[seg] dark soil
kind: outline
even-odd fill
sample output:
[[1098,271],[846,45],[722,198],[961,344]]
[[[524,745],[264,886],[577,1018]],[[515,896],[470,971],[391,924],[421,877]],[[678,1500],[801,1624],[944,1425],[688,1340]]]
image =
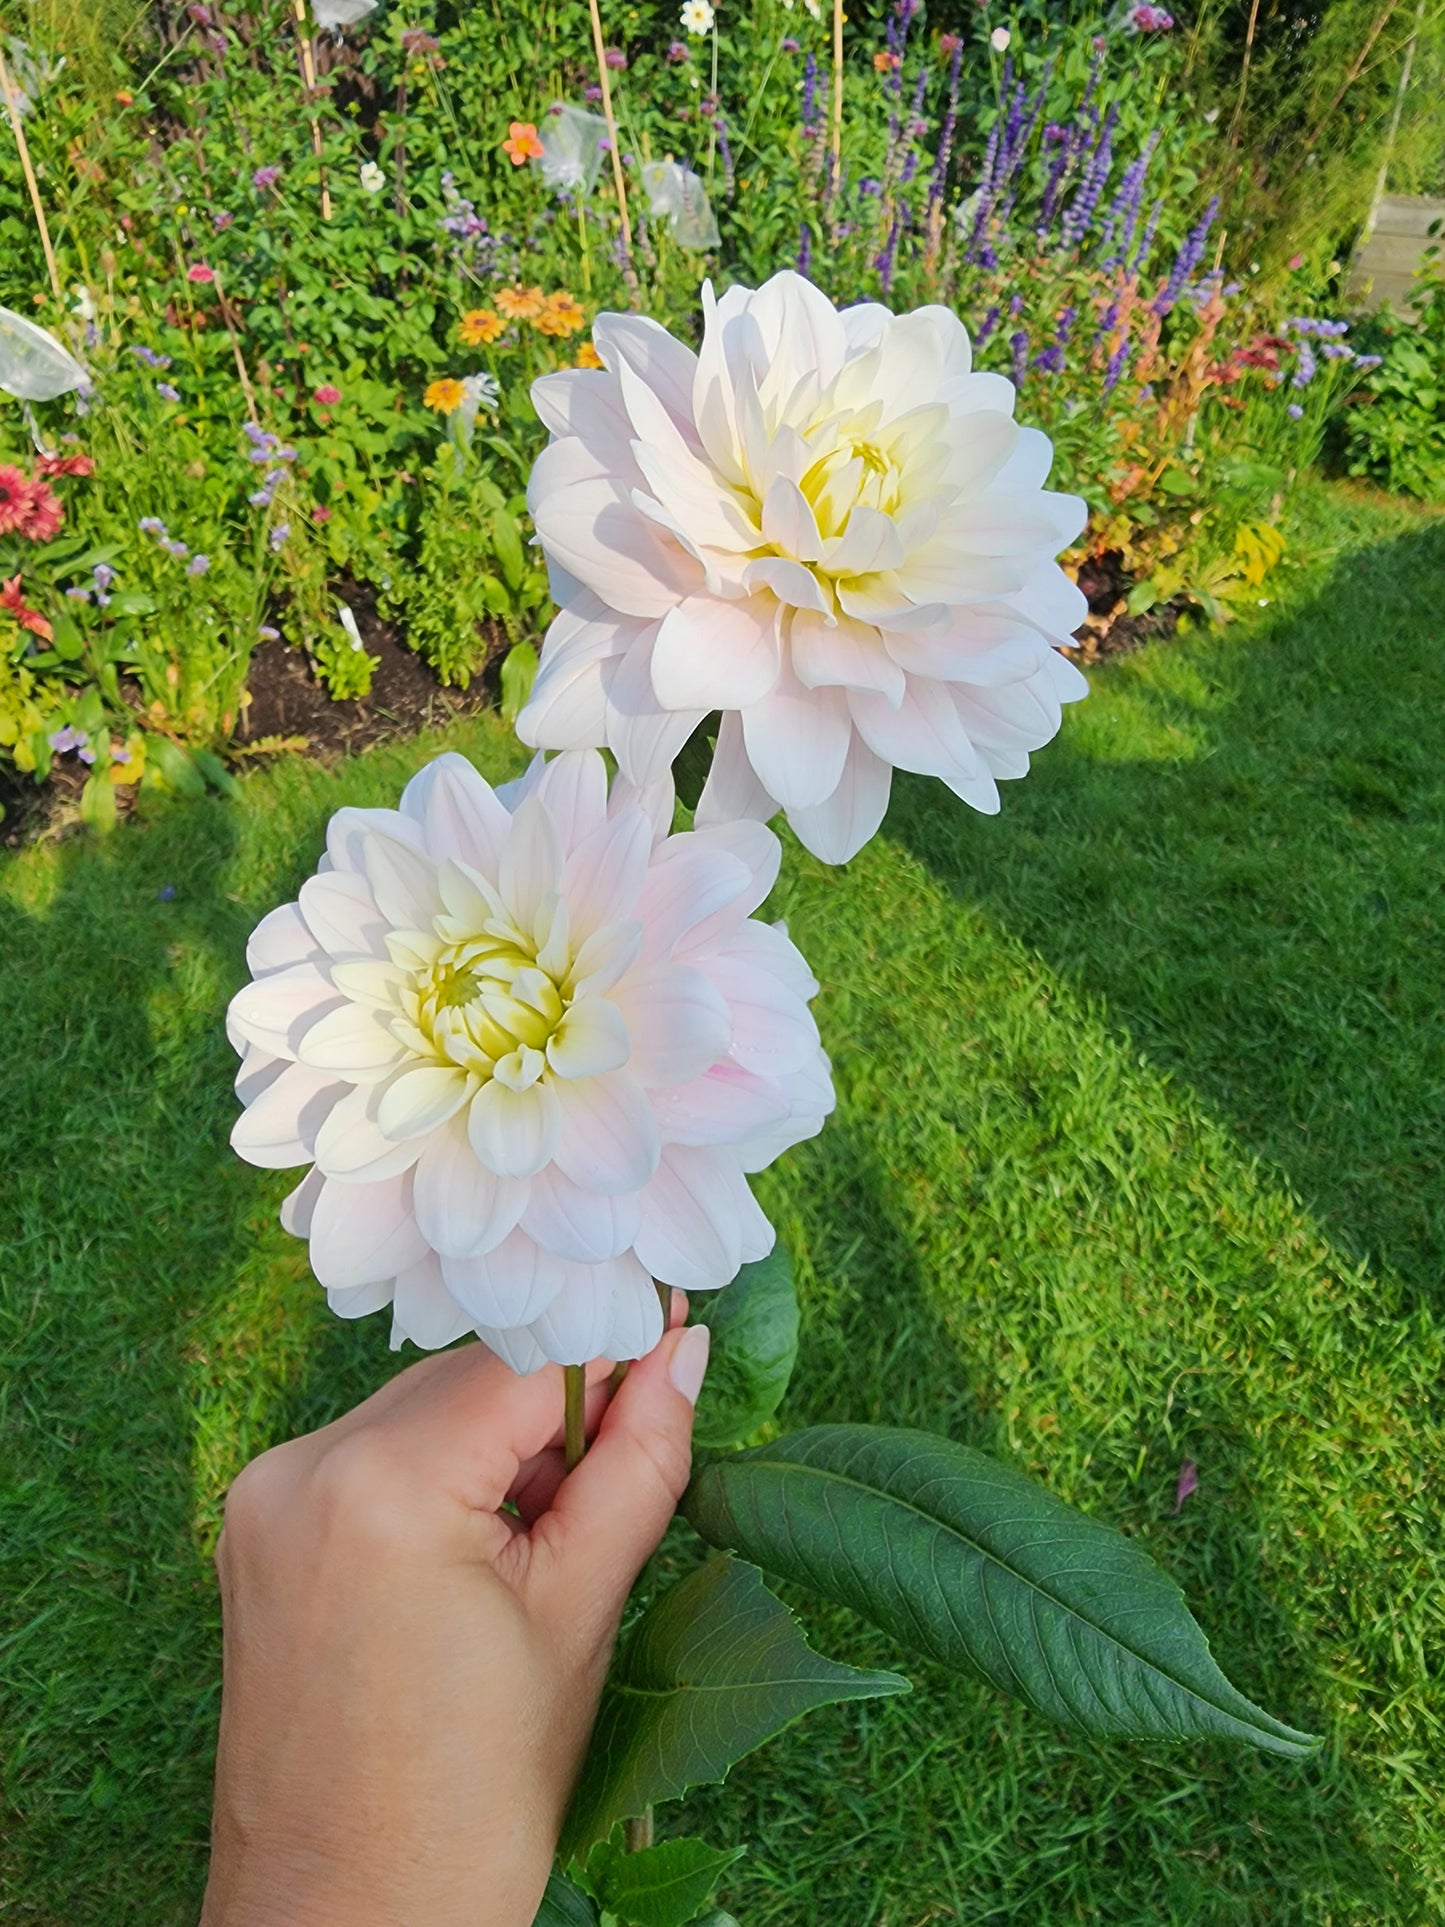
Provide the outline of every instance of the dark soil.
[[1089,604],[1089,615],[1079,631],[1075,645],[1064,650],[1070,658],[1085,665],[1132,652],[1151,641],[1167,638],[1176,629],[1185,605],[1180,601],[1167,602],[1139,615],[1127,613],[1127,599],[1135,579],[1124,569],[1121,551],[1111,550],[1086,558],[1076,576]]

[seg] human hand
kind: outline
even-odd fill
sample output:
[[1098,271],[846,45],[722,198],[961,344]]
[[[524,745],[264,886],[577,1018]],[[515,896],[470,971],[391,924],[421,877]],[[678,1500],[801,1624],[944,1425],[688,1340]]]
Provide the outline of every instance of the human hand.
[[[260,1455],[232,1485],[217,1555],[226,1636],[211,1868],[201,1927],[532,1927],[596,1709],[622,1610],[633,1581],[662,1536],[688,1478],[693,1408],[707,1359],[708,1328],[671,1329],[608,1401],[608,1362],[588,1366],[587,1426],[596,1439],[580,1467],[564,1477],[561,1367],[520,1379],[479,1344],[415,1364],[338,1422]],[[510,1497],[521,1517],[499,1510]]]

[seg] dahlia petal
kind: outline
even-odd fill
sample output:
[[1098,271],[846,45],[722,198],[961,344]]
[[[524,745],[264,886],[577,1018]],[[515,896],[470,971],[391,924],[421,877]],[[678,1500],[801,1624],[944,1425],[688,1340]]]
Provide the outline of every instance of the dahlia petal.
[[467,1258],[442,1258],[441,1269],[448,1290],[476,1324],[500,1330],[531,1325],[544,1312],[568,1280],[570,1268],[562,1259],[541,1250],[522,1230],[514,1230],[496,1248],[484,1255]]
[[834,792],[841,777],[852,732],[847,698],[837,687],[806,689],[788,665],[783,665],[771,694],[741,711],[747,755],[765,788],[786,809],[816,805]]
[[601,757],[594,749],[559,754],[546,765],[536,793],[554,819],[564,855],[607,821],[607,773]]
[[[916,605],[941,602],[947,605],[1011,595],[1022,585],[1023,571],[1013,557],[982,553],[968,546],[970,539],[960,527],[961,510],[952,511],[932,541],[909,554],[892,587],[902,590],[902,601]],[[840,601],[851,615],[866,616],[859,604],[864,595],[864,583],[856,582],[839,591]],[[876,605],[884,603],[890,591],[887,577],[870,579],[871,598]],[[886,607],[876,607],[875,618],[881,627],[895,626]]]
[[795,480],[780,474],[770,483],[762,508],[762,532],[767,542],[783,554],[803,563],[819,561],[823,552],[823,543],[811,505]]
[[311,877],[301,887],[299,909],[316,942],[333,961],[386,957],[385,940],[388,926],[379,909],[367,878],[360,873],[339,870]]
[[241,1040],[242,1059],[233,1081],[233,1090],[244,1106],[249,1106],[277,1079],[288,1060],[273,1056]]
[[399,1174],[414,1165],[422,1149],[421,1140],[394,1142],[383,1135],[375,1121],[383,1086],[364,1085],[351,1088],[337,1100],[317,1132],[314,1154],[317,1166],[325,1176],[356,1184],[379,1181]]
[[692,395],[692,415],[707,456],[726,482],[742,486],[747,478],[739,456],[733,394],[733,376],[728,364],[725,339],[729,328],[745,309],[748,291],[736,285],[726,290],[720,300],[715,298],[710,281],[705,281],[700,292],[704,315],[704,331],[697,358]]
[[283,1200],[279,1214],[281,1226],[291,1235],[303,1238],[308,1238],[316,1201],[326,1180],[320,1171],[313,1167],[295,1189]]
[[326,1294],[329,1309],[336,1315],[345,1319],[357,1319],[384,1308],[392,1303],[395,1279],[388,1278],[371,1284],[348,1288],[328,1289]]
[[814,372],[823,384],[831,382],[842,366],[849,342],[836,308],[819,287],[794,271],[786,270],[773,275],[748,301],[748,314],[759,330],[763,363],[768,372],[767,395],[775,400],[787,396],[803,376]]
[[297,1059],[315,1069],[357,1084],[379,1082],[401,1063],[406,1054],[384,1017],[377,1011],[348,1001],[312,1023],[300,1040]]
[[812,612],[800,610],[793,615],[790,635],[791,663],[798,682],[808,689],[835,686],[871,690],[892,702],[900,701],[904,692],[904,675],[877,628],[842,615],[831,625]]
[[805,1004],[818,994],[820,986],[802,954],[791,940],[783,923],[768,924],[750,918],[731,930],[719,933],[693,950],[691,935],[686,946],[680,946],[675,958],[703,963],[709,955],[723,954],[745,965],[751,970],[774,977]]
[[532,931],[545,898],[558,892],[562,885],[563,853],[557,826],[541,797],[540,780],[538,789],[518,804],[512,817],[512,830],[500,856],[498,891],[521,932]]
[[575,953],[570,974],[571,989],[575,996],[603,995],[611,989],[631,966],[639,954],[644,934],[644,926],[639,919],[604,925],[586,938]]
[[777,1084],[724,1061],[688,1082],[653,1091],[652,1100],[664,1144],[702,1145],[728,1143],[779,1123],[791,1114],[791,1105]]
[[277,1077],[251,1101],[233,1125],[230,1140],[233,1149],[250,1164],[269,1169],[285,1169],[308,1163],[313,1155],[318,1133],[334,1104],[345,1094],[347,1086],[320,1072],[300,1063],[286,1063]]
[[746,818],[765,822],[777,812],[778,802],[767,792],[748,758],[741,719],[735,711],[723,715],[711,765],[695,812],[694,821],[700,827]]
[[577,439],[567,437],[543,451],[534,467],[528,498],[540,538],[551,556],[617,613],[654,620],[694,588],[701,572],[697,563],[638,512],[630,496],[636,471],[629,460],[621,476],[598,474],[594,459]]
[[758,1262],[770,1255],[778,1240],[775,1229],[757,1202],[745,1177],[729,1168],[728,1172],[739,1217],[742,1262],[746,1264]]
[[599,355],[608,368],[618,373],[624,363],[660,398],[668,414],[685,436],[692,434],[694,385],[698,356],[658,323],[647,317],[607,312],[599,315],[593,325],[593,340]]
[[804,847],[824,862],[835,864],[849,860],[874,836],[884,819],[890,795],[892,770],[888,761],[876,755],[856,732],[852,739],[840,782],[832,796],[816,806],[790,811],[788,821]]
[[1077,666],[1055,648],[1046,651],[1042,667],[1052,694],[1061,704],[1080,700],[1089,693],[1089,683]]
[[818,1134],[836,1104],[828,1057],[820,1048],[797,1070],[782,1081],[792,1107],[790,1118],[754,1133],[730,1147],[730,1155],[745,1174],[763,1170],[794,1145]]
[[911,676],[902,702],[897,707],[868,692],[849,692],[849,707],[860,734],[875,753],[897,767],[922,774],[941,776],[954,772],[971,773],[977,770],[977,757],[950,693],[951,686]]
[[1029,660],[1036,666],[1047,643],[1041,633],[1005,607],[989,610],[962,606],[951,612],[951,620],[940,628],[922,631],[884,631],[884,642],[889,658],[908,674],[935,680],[992,680],[1004,664]]
[[620,771],[614,779],[609,796],[608,815],[614,819],[624,808],[640,807],[651,823],[654,846],[671,832],[675,813],[676,793],[670,766],[665,773],[651,782],[639,784]]
[[636,1256],[654,1277],[683,1291],[714,1290],[730,1282],[741,1266],[742,1230],[737,1200],[727,1177],[727,1160],[713,1151],[668,1145],[642,1198],[643,1215],[635,1245]]
[[850,357],[856,356],[875,346],[883,331],[894,319],[892,311],[882,304],[862,302],[840,311],[839,318],[843,328],[847,351]]
[[953,414],[961,416],[987,411],[1012,414],[1016,399],[1016,392],[1012,383],[1005,376],[986,372],[973,372],[964,377],[945,382],[940,389],[938,398],[947,404]]
[[528,1326],[537,1344],[555,1363],[580,1365],[604,1354],[602,1350],[612,1331],[620,1261],[609,1264],[571,1268],[572,1275],[542,1314]]
[[284,967],[240,988],[228,1006],[228,1017],[243,1038],[274,1056],[295,1061],[303,1036],[320,1017],[344,1007],[330,980],[314,963],[307,962]]
[[516,1226],[528,1202],[528,1185],[522,1180],[501,1176],[479,1162],[470,1145],[466,1121],[458,1117],[428,1140],[416,1166],[414,1204],[417,1220],[429,1244],[444,1257],[477,1255],[495,1248]]
[[502,1176],[529,1179],[555,1156],[562,1125],[561,1107],[550,1083],[539,1080],[523,1091],[515,1091],[493,1078],[473,1097],[468,1114],[468,1129],[471,1146],[479,1160]]
[[267,914],[252,932],[246,947],[246,963],[254,979],[302,963],[324,964],[325,960],[313,930],[309,927],[297,903],[289,903],[277,907]]
[[631,1051],[628,1025],[617,1004],[600,995],[575,998],[545,1047],[547,1061],[559,1077],[569,1080],[593,1077],[617,1069],[628,1062]]
[[1001,688],[985,689],[956,684],[948,687],[962,724],[974,740],[993,747],[1034,750],[1051,740],[1061,724],[1061,710],[1049,687],[1039,678]]
[[618,1256],[630,1248],[641,1220],[640,1192],[604,1195],[574,1183],[553,1163],[530,1181],[526,1205],[520,1220],[521,1229],[543,1249],[575,1262],[593,1263]]
[[949,523],[963,538],[971,554],[1001,558],[1031,556],[1042,546],[1052,553],[1065,548],[1078,539],[1088,519],[1088,506],[1078,497],[1038,490],[1001,488],[995,485],[979,498],[959,504],[950,512]]
[[661,706],[653,686],[652,673],[656,636],[649,630],[616,668],[608,683],[605,723],[607,742],[625,776],[636,786],[649,786],[667,774],[687,740],[707,712],[700,709],[671,709]]
[[728,1008],[732,1024],[730,1055],[738,1065],[763,1077],[780,1079],[804,1064],[818,1047],[818,1032],[808,1007],[777,978],[759,974],[744,959],[718,954],[699,966],[721,995]]
[[568,905],[573,941],[581,943],[602,929],[632,919],[647,876],[652,852],[652,825],[639,809],[622,809],[588,838],[566,860],[561,891]]
[[799,562],[779,557],[765,557],[748,562],[741,572],[741,585],[753,596],[765,591],[787,607],[814,611],[820,615],[828,612],[831,605],[811,570]]
[[378,1012],[393,1013],[398,1009],[398,994],[410,981],[410,972],[398,964],[368,959],[331,964],[331,976],[336,988],[354,1003],[366,1006]]
[[515,727],[520,740],[527,744],[555,750],[575,750],[599,746],[605,739],[611,661],[576,664],[561,662],[540,669],[527,703],[518,716]]
[[436,758],[406,785],[400,806],[423,824],[428,852],[438,861],[448,858],[468,864],[494,879],[501,847],[510,831],[509,814],[490,786],[465,757],[449,751]]
[[695,947],[723,928],[734,929],[765,900],[776,882],[781,865],[782,847],[778,837],[764,824],[751,819],[732,822],[707,824],[690,833],[694,846],[724,852],[749,871],[749,883],[744,890],[721,909],[700,919],[678,938],[678,949]]
[[607,447],[627,440],[628,425],[616,379],[593,371],[566,369],[546,374],[533,382],[529,393],[539,416],[554,437],[578,437],[585,443]]
[[825,545],[825,563],[830,572],[839,575],[860,576],[900,569],[905,564],[906,552],[892,517],[861,504],[852,508],[844,534]]
[[613,998],[633,1043],[629,1069],[647,1087],[687,1084],[726,1054],[732,1035],[732,1017],[721,993],[701,970],[670,962],[633,972],[614,990]]
[[640,958],[645,964],[664,959],[689,929],[744,895],[754,883],[754,872],[747,863],[724,847],[710,846],[702,836],[682,834],[666,842],[654,857],[637,900],[637,914],[646,927]]
[[398,811],[344,806],[332,816],[327,828],[327,854],[334,870],[359,873],[365,870],[365,842],[373,834],[384,835],[421,854],[425,853],[424,835],[419,825]]
[[1013,489],[1040,489],[1044,487],[1052,466],[1053,450],[1048,436],[1031,427],[1018,427],[1016,440],[1006,461],[995,478],[1001,485]]
[[313,1209],[309,1251],[311,1266],[319,1282],[328,1289],[345,1289],[390,1280],[419,1263],[429,1254],[427,1242],[417,1225],[412,1208],[412,1179],[410,1171],[379,1183],[363,1185],[324,1182]]
[[465,1071],[453,1065],[423,1065],[405,1070],[390,1083],[378,1106],[377,1123],[384,1136],[396,1140],[426,1137],[454,1116],[466,1101],[474,1085]]
[[739,602],[724,602],[706,595],[693,595],[667,609],[659,628],[651,665],[653,688],[658,701],[664,708],[699,711],[740,708],[766,694],[776,679],[780,662],[776,602],[768,595],[751,596]]
[[372,832],[363,839],[364,865],[378,908],[393,929],[426,930],[443,905],[435,883],[435,865],[429,856],[388,835]]
[[471,1328],[471,1319],[446,1290],[439,1261],[433,1253],[397,1277],[394,1286],[391,1346],[394,1351],[408,1338],[421,1349],[434,1350],[447,1346]]
[[559,1124],[551,1154],[562,1174],[584,1189],[620,1194],[638,1190],[647,1182],[656,1166],[660,1145],[656,1121],[642,1085],[629,1071],[619,1070],[589,1079],[562,1084],[556,1093]]
[[659,1293],[646,1269],[634,1260],[617,1268],[614,1280],[612,1325],[602,1347],[602,1355],[613,1360],[631,1360],[646,1356],[660,1341],[665,1327]]
[[477,1334],[481,1341],[519,1376],[529,1376],[552,1362],[526,1327],[508,1331],[477,1326]]

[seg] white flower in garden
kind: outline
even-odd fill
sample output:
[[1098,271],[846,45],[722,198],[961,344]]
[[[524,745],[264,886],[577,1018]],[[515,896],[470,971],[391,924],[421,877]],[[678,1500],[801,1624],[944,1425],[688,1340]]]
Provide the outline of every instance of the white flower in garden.
[[436,1348],[473,1329],[516,1369],[642,1355],[662,1334],[655,1278],[690,1291],[720,1288],[774,1242],[745,1176],[820,1128],[834,1095],[808,1002],[818,987],[783,928],[752,918],[778,871],[778,841],[750,822],[669,836],[674,794],[669,777],[641,792],[620,778],[609,793],[601,756],[577,752],[533,765],[523,780],[494,791],[460,755],[442,755],[406,787],[398,810],[344,808],[332,819],[320,871],[257,927],[247,952],[254,979],[231,1002],[227,1030],[244,1059],[236,1087],[246,1106],[231,1139],[240,1156],[267,1168],[314,1164],[281,1211],[286,1228],[309,1239],[312,1266],[336,1312],[349,1317],[393,1304],[393,1339]]
[[375,161],[369,161],[362,164],[359,171],[360,186],[369,194],[379,193],[385,185],[385,176],[381,167]]
[[994,51],[1001,53],[1007,50],[1011,42],[1011,35],[1008,29],[1001,26],[994,29],[990,36],[990,44]]
[[709,0],[685,0],[680,13],[681,25],[691,34],[704,35],[712,29],[715,18],[715,10]]
[[997,778],[1024,775],[1030,753],[1058,730],[1061,704],[1086,694],[1086,682],[1056,648],[1084,619],[1085,599],[1052,559],[1085,525],[1084,503],[1043,489],[1052,453],[1047,438],[1012,421],[1014,387],[1000,375],[971,373],[968,334],[950,310],[931,306],[898,318],[873,303],[838,312],[811,282],[784,272],[758,290],[704,291],[705,333],[697,355],[647,318],[602,314],[592,331],[604,370],[552,373],[534,384],[533,397],[554,438],[533,469],[529,500],[561,610],[548,633],[533,694],[517,725],[525,741],[557,749],[607,744],[632,783],[657,780],[710,711],[724,712],[715,758],[697,813],[699,824],[784,811],[803,843],[826,861],[845,861],[873,835],[887,806],[892,766],[938,776],[976,809],[998,809]]

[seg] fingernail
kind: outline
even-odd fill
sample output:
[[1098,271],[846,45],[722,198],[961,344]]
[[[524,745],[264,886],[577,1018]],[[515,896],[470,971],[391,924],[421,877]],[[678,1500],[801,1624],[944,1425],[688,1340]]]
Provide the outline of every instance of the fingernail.
[[670,1382],[692,1405],[696,1403],[708,1364],[711,1334],[708,1326],[698,1325],[684,1330],[673,1351],[668,1368]]

